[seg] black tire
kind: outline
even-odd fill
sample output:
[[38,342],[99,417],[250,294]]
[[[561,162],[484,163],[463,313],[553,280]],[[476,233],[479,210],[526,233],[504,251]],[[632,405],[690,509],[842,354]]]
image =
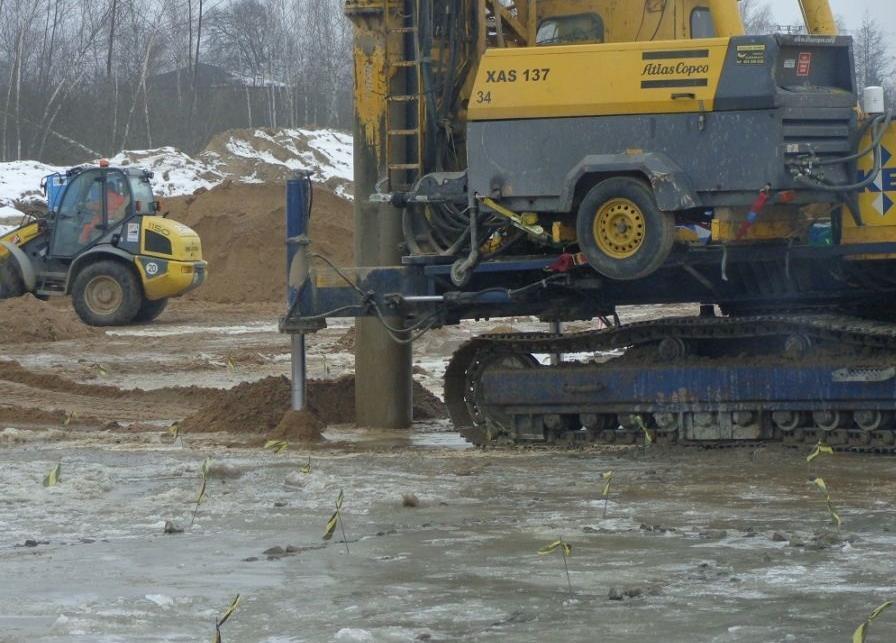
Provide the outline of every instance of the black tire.
[[157,318],[165,309],[168,302],[167,298],[156,300],[143,300],[139,310],[133,320],[136,323],[146,323],[151,322]]
[[[580,250],[598,273],[615,280],[635,280],[651,274],[663,264],[671,251],[676,235],[674,216],[659,210],[652,190],[644,181],[630,177],[613,177],[598,183],[586,194],[579,207],[577,218],[577,233]],[[619,214],[627,223],[622,225],[624,240],[613,238],[613,230],[598,232],[597,227],[604,225],[609,229],[609,222]],[[598,234],[602,235],[603,249],[599,245]]]
[[132,322],[140,309],[143,299],[142,288],[135,271],[125,264],[112,260],[103,260],[89,265],[79,272],[72,287],[73,308],[84,323],[93,326],[108,326],[125,325]]
[[0,261],[0,299],[4,299],[18,297],[25,294],[25,286],[18,268],[14,259],[8,256],[5,260]]

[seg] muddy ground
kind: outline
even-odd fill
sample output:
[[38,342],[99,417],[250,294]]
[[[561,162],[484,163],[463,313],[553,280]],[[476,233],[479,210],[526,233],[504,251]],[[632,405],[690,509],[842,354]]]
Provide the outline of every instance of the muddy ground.
[[[479,450],[467,446],[440,418],[418,422],[410,432],[363,431],[344,423],[327,426],[322,444],[293,442],[281,455],[265,450],[249,416],[243,432],[167,432],[168,426],[218,402],[222,389],[287,373],[287,339],[276,333],[277,304],[229,305],[176,301],[156,324],[58,340],[4,341],[0,350],[0,641],[211,641],[217,619],[238,592],[242,603],[221,630],[224,641],[594,640],[621,641],[845,641],[873,608],[896,595],[896,513],[896,458],[844,455],[821,459],[808,471],[804,453],[777,448],[719,450],[596,449],[587,451]],[[498,324],[433,331],[415,350],[416,381],[438,395],[445,359],[467,336]],[[313,378],[332,379],[352,371],[351,335],[347,321],[309,339],[309,371]],[[836,532],[819,493],[806,482],[810,474],[824,476],[844,525]],[[339,490],[345,493],[342,514],[348,553],[340,529],[328,543],[321,536]],[[874,622],[868,641],[896,641],[896,610]],[[568,585],[560,553],[539,557],[537,549],[560,537],[572,545]],[[204,458],[212,458],[206,497],[190,527]],[[601,473],[615,471],[605,518],[603,512]],[[62,482],[45,488],[41,480],[59,462]],[[184,532],[164,534],[168,520]],[[61,301],[54,314],[69,314]],[[350,404],[335,397],[328,405]]]

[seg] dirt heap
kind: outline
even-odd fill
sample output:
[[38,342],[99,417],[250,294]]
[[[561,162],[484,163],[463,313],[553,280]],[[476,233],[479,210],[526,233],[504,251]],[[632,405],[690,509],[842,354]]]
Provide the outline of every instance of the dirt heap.
[[[278,302],[284,300],[286,283],[285,250],[285,200],[283,184],[245,184],[226,181],[215,188],[186,197],[167,198],[162,201],[162,211],[170,212],[170,217],[195,229],[201,237],[204,257],[209,263],[209,274],[205,284],[188,296],[200,300],[224,303],[259,302]],[[322,188],[315,187],[310,232],[314,252],[324,255],[340,265],[351,265],[353,261],[353,212],[351,203]]]
[[[184,432],[207,432],[224,431],[238,433],[272,433],[277,437],[299,439],[304,435],[313,435],[316,422],[322,425],[355,423],[354,402],[355,380],[351,374],[335,380],[313,380],[308,382],[308,411],[303,414],[294,414],[284,417],[290,409],[290,381],[285,377],[270,377],[254,382],[242,383],[222,394],[214,401],[183,421],[180,426]],[[414,417],[421,420],[447,417],[447,412],[442,402],[421,385],[414,382]]]
[[355,350],[356,340],[356,330],[354,326],[352,326],[338,339],[334,345],[334,350],[341,352],[352,352]]
[[71,339],[79,339],[100,334],[98,330],[85,325],[79,320],[68,302],[44,302],[29,294],[17,298],[0,300],[0,343],[23,343],[46,342]]
[[309,130],[254,128],[228,130],[217,134],[210,140],[200,157],[225,176],[240,177],[251,177],[256,181],[281,184],[294,173],[297,166],[313,170],[315,182],[321,182],[332,191],[352,193],[351,174],[351,134],[329,130]]

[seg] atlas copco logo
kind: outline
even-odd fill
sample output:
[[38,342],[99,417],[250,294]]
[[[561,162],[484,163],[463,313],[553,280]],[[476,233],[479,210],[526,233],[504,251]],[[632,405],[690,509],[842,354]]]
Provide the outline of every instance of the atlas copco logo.
[[[876,178],[864,191],[878,194],[873,201],[873,206],[881,216],[887,216],[895,204],[891,195],[896,192],[896,167],[887,167],[893,157],[889,151],[885,148],[881,147],[881,166],[883,168]],[[859,182],[866,180],[873,170],[859,170]]]
[[701,74],[705,74],[709,72],[709,64],[697,65],[690,63],[680,62],[675,65],[668,65],[657,63],[650,63],[644,66],[641,76],[683,75],[690,76]]

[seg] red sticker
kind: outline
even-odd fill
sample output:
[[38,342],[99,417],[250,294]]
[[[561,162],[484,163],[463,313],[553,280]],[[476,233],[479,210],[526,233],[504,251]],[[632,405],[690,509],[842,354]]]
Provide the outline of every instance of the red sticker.
[[797,76],[802,77],[808,77],[810,74],[812,57],[812,53],[805,52],[799,54],[799,57],[797,67]]

